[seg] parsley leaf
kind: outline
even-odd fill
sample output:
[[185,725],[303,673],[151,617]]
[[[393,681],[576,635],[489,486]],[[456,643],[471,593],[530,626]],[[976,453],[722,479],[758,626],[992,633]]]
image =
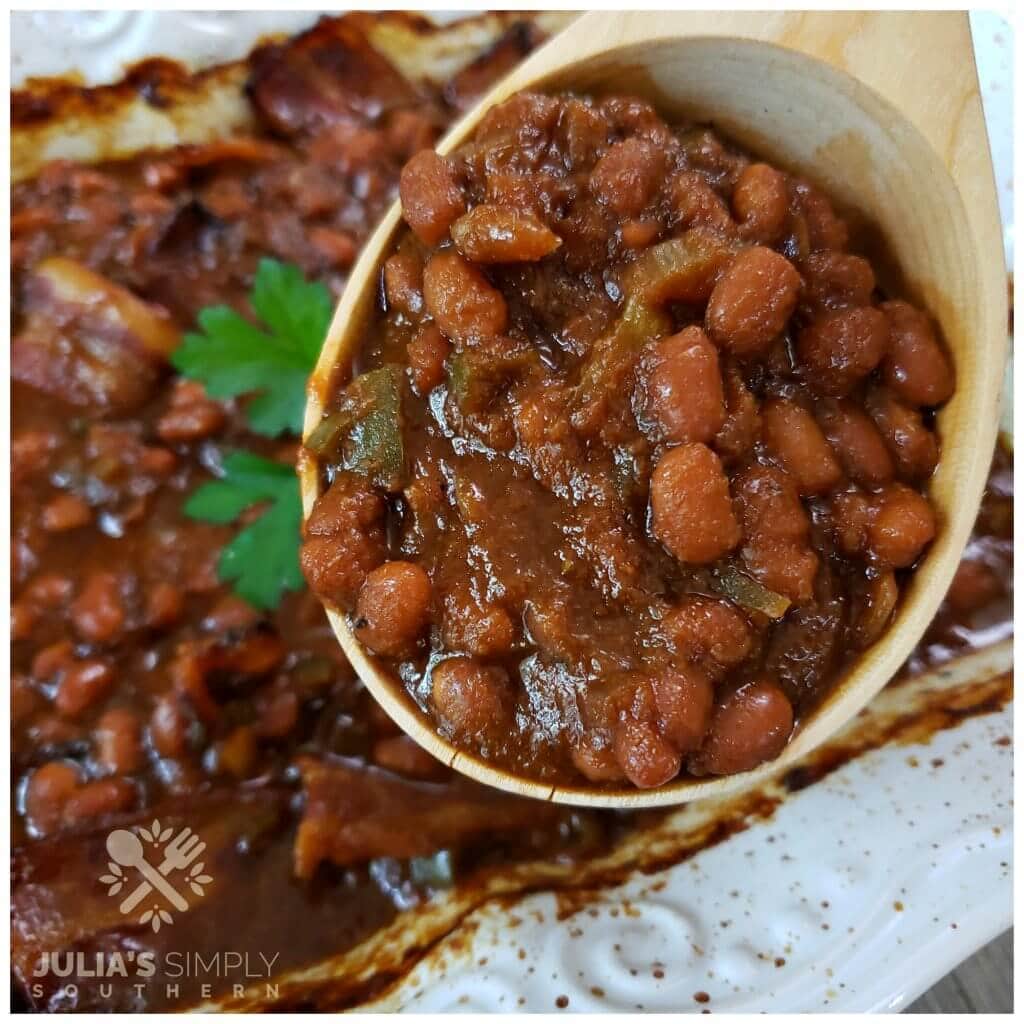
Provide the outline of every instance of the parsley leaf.
[[190,518],[221,524],[231,523],[252,506],[269,504],[260,516],[243,528],[223,550],[218,563],[218,575],[224,581],[233,581],[235,592],[257,607],[266,609],[277,607],[283,590],[299,590],[304,585],[298,558],[301,515],[301,505],[297,479],[293,467],[266,459],[249,452],[238,451],[227,455],[223,461],[224,476],[199,487],[186,502],[184,511]]
[[332,300],[323,283],[306,281],[298,267],[264,257],[259,263],[250,297],[252,307],[269,331],[261,330],[227,306],[206,307],[197,316],[202,333],[188,333],[170,361],[183,376],[201,381],[211,397],[224,399],[255,393],[245,410],[252,431],[272,438],[286,432],[301,434],[307,377],[315,364],[332,315]]

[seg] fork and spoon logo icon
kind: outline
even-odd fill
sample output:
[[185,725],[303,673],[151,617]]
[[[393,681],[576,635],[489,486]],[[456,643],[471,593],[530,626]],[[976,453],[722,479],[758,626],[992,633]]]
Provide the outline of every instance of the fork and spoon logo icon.
[[[129,881],[124,869],[133,869],[140,877],[135,886],[122,900],[119,907],[122,914],[129,915],[148,897],[153,897],[138,920],[142,924],[149,924],[155,933],[164,925],[173,924],[173,914],[154,897],[158,894],[176,911],[185,912],[190,907],[186,896],[171,881],[172,876],[186,871],[183,881],[196,896],[204,896],[204,886],[213,880],[210,875],[204,874],[204,864],[199,860],[207,846],[189,827],[184,827],[175,836],[173,828],[163,827],[157,819],[150,827],[140,829],[139,834],[122,828],[113,830],[106,838],[106,848],[110,858],[108,865],[109,873],[101,876],[100,881],[108,885],[108,895],[118,895]],[[143,840],[163,857],[155,866],[148,858]]]

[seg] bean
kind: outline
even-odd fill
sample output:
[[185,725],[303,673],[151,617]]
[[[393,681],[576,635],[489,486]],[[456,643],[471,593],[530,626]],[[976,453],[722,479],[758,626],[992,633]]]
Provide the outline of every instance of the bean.
[[424,150],[411,158],[403,168],[400,176],[399,191],[405,220],[420,239],[429,246],[437,245],[446,235],[452,223],[465,211],[466,201],[453,162],[431,150]]
[[726,412],[725,422],[714,439],[713,447],[726,464],[742,462],[761,438],[761,417],[757,399],[747,387],[738,366],[730,362],[726,367],[723,376],[723,390]]
[[130,774],[141,770],[145,763],[145,753],[142,746],[140,720],[134,712],[125,708],[112,708],[104,713],[96,724],[93,737],[96,761],[107,771],[113,774]]
[[859,647],[864,648],[875,642],[882,634],[891,620],[899,595],[899,589],[894,574],[888,570],[865,582],[858,595],[854,609],[854,620],[856,624],[856,639]]
[[257,741],[254,729],[249,724],[237,727],[217,745],[217,767],[220,772],[229,774],[237,779],[244,779],[251,775],[256,764],[258,753]]
[[775,243],[781,235],[788,217],[788,187],[785,174],[763,163],[751,163],[741,173],[732,194],[732,206],[744,236],[754,241],[768,245]]
[[383,270],[384,291],[388,306],[397,310],[409,317],[417,317],[423,312],[423,262],[420,256],[411,246],[405,245],[386,260]]
[[848,229],[844,220],[837,216],[828,197],[806,182],[801,181],[796,183],[793,189],[794,204],[804,218],[808,235],[808,241],[811,251],[828,250],[844,251],[848,243]]
[[810,254],[801,264],[804,286],[801,298],[801,306],[814,313],[830,310],[869,306],[876,282],[874,272],[868,261],[851,254],[829,250],[823,250]]
[[180,695],[169,693],[158,698],[154,706],[149,723],[149,736],[154,749],[163,758],[179,758],[188,752],[190,745],[190,736],[196,718]]
[[821,394],[837,397],[846,396],[855,385],[875,368],[885,355],[889,339],[888,323],[883,313],[874,307],[861,306],[832,312],[814,320],[799,332],[797,340],[797,354],[804,368],[808,384]]
[[669,669],[653,677],[650,682],[657,711],[657,724],[662,737],[677,750],[684,753],[700,747],[711,716],[714,694],[711,682],[701,670],[693,666],[686,666]]
[[688,443],[669,450],[659,461],[652,476],[650,494],[652,532],[678,560],[693,564],[705,564],[715,561],[736,546],[740,539],[740,530],[733,513],[728,481],[719,459],[707,446],[697,443]]
[[795,603],[805,603],[812,597],[818,559],[809,542],[810,524],[792,477],[774,468],[753,466],[738,477],[734,484],[741,509],[745,542],[741,550],[744,563],[757,580],[768,589],[788,597]]
[[499,736],[510,728],[512,721],[512,692],[507,675],[502,669],[486,666],[475,659],[464,657],[451,657],[437,664],[431,673],[432,701],[439,720],[454,736],[467,739],[476,739]]
[[25,814],[32,832],[37,835],[43,836],[51,833],[59,828],[65,806],[80,784],[79,770],[66,761],[50,761],[35,769],[29,778],[25,792]]
[[877,387],[870,390],[865,401],[867,409],[895,462],[900,476],[915,480],[924,479],[931,475],[938,461],[938,446],[935,436],[924,424],[920,412],[903,404],[886,388]]
[[306,578],[314,592],[322,599],[338,605],[348,605],[355,597],[367,574],[383,562],[386,555],[386,544],[383,526],[385,507],[383,499],[364,478],[352,473],[339,473],[327,491],[318,498],[303,530],[304,542],[300,550],[300,562]]
[[652,219],[632,219],[624,222],[620,227],[620,235],[624,248],[635,250],[646,248],[656,242],[662,230],[660,222]]
[[297,694],[292,689],[277,689],[260,700],[259,705],[260,716],[257,726],[258,735],[265,738],[279,739],[287,737],[293,730],[298,722],[300,708]]
[[645,379],[641,401],[646,416],[655,422],[659,437],[669,442],[711,441],[722,427],[725,417],[725,409],[721,374],[716,350],[700,327],[691,326],[679,333],[655,342],[644,362]]
[[703,175],[694,171],[684,171],[678,175],[672,187],[672,197],[679,220],[679,227],[685,228],[696,227],[708,228],[728,238],[735,234],[736,228],[725,202],[711,186]]
[[480,204],[459,218],[451,227],[452,237],[459,251],[469,260],[478,263],[536,262],[560,248],[561,240],[539,218],[530,213],[494,204]]
[[654,195],[665,171],[665,153],[646,139],[630,137],[613,144],[598,161],[590,175],[589,184],[592,193],[621,217],[635,217],[641,212]]
[[68,576],[54,572],[49,572],[37,576],[26,586],[23,595],[26,600],[45,609],[56,609],[65,603],[72,595],[74,588],[74,581]]
[[868,524],[873,514],[873,508],[868,496],[857,490],[852,490],[834,496],[830,504],[830,518],[837,545],[841,551],[848,555],[860,554],[864,548]]
[[145,620],[149,627],[157,629],[166,629],[180,620],[185,610],[185,597],[182,591],[177,587],[165,582],[157,582],[150,587],[146,596]]
[[652,788],[665,784],[678,775],[682,760],[680,752],[662,736],[654,723],[628,718],[617,724],[613,733],[613,747],[616,759],[626,778],[639,788]]
[[747,771],[778,756],[787,745],[793,726],[793,710],[789,700],[774,681],[763,679],[746,684],[718,703],[713,712],[706,741],[701,749],[690,759],[688,767],[695,774],[729,775]]
[[974,611],[983,607],[1003,594],[1005,587],[999,575],[982,562],[971,558],[965,558],[959,565],[946,597],[948,604],[956,611],[962,613]]
[[507,653],[513,648],[516,638],[515,626],[509,614],[501,605],[475,598],[467,588],[453,587],[445,596],[445,606],[442,624],[442,638],[448,648],[483,658],[496,657]]
[[584,735],[570,749],[570,756],[573,764],[586,779],[595,782],[616,782],[624,779],[624,773],[617,759],[612,739],[599,733]]
[[85,710],[103,699],[112,687],[115,677],[114,669],[108,662],[98,659],[84,659],[75,662],[63,672],[55,694],[54,703],[59,713],[69,718],[76,718]]
[[232,631],[242,631],[254,627],[262,618],[261,613],[244,599],[232,593],[219,598],[202,620],[201,624],[204,631],[223,634]]
[[28,638],[40,618],[40,612],[27,601],[13,601],[11,605],[11,636],[14,641],[20,641]]
[[451,351],[451,346],[439,328],[434,324],[429,323],[422,326],[415,337],[407,345],[407,357],[412,383],[418,395],[424,396],[445,381],[445,363]]
[[729,601],[697,595],[687,595],[668,611],[662,621],[661,631],[670,641],[680,656],[698,660],[706,671],[716,675],[743,662],[753,650],[753,633],[744,615]]
[[76,495],[65,493],[59,495],[43,507],[41,514],[41,523],[44,530],[54,533],[65,532],[88,525],[92,520],[92,510],[86,501]]
[[876,488],[892,480],[895,473],[895,466],[881,435],[871,419],[860,407],[848,400],[826,400],[818,404],[816,412],[826,436],[841,460],[845,472],[855,483],[868,488]]
[[188,443],[208,438],[220,432],[226,424],[227,416],[224,406],[209,397],[199,381],[180,379],[175,381],[169,406],[157,422],[156,431],[159,438],[167,444]]
[[433,779],[444,778],[448,773],[447,767],[408,736],[400,735],[377,740],[373,745],[371,757],[375,764],[391,771],[414,778]]
[[307,238],[323,257],[328,266],[344,270],[351,266],[360,247],[352,235],[347,232],[319,225],[315,225],[307,229]]
[[876,499],[874,513],[867,527],[866,542],[868,552],[881,565],[896,568],[909,567],[918,557],[926,545],[934,538],[936,531],[935,515],[929,502],[918,492],[900,483],[894,483],[887,486]]
[[434,254],[427,263],[424,273],[424,293],[426,308],[445,335],[454,341],[464,343],[501,334],[506,330],[508,323],[508,310],[502,293],[491,285],[480,271],[454,251],[446,250]]
[[87,577],[84,587],[71,606],[70,613],[75,629],[84,640],[95,643],[109,643],[120,634],[125,624],[126,614],[121,593],[120,581],[115,574],[108,572],[94,572]]
[[944,402],[953,394],[954,376],[949,359],[937,339],[927,316],[906,302],[892,301],[881,304],[881,308],[888,321],[891,337],[889,351],[883,364],[885,381],[898,398],[912,406],[935,406]]
[[800,285],[799,274],[788,260],[772,250],[758,245],[739,252],[712,290],[706,310],[706,326],[709,335],[718,345],[738,355],[747,355],[764,351],[785,327],[796,306]]
[[411,653],[429,624],[431,615],[432,591],[431,581],[424,570],[414,563],[403,561],[390,561],[371,571],[364,582],[358,596],[355,613],[355,636],[374,653],[397,657]]
[[842,477],[842,470],[839,463],[811,413],[797,403],[781,399],[771,399],[762,405],[763,438],[766,445],[789,475],[794,478],[801,494],[808,495],[826,493],[838,484]]
[[35,654],[31,667],[31,673],[34,678],[41,682],[49,681],[59,674],[71,667],[75,661],[73,645],[68,641],[58,641],[43,648]]
[[64,806],[62,817],[65,825],[71,828],[91,823],[114,814],[132,809],[137,800],[138,794],[136,788],[129,780],[121,778],[109,778],[86,783],[70,795]]

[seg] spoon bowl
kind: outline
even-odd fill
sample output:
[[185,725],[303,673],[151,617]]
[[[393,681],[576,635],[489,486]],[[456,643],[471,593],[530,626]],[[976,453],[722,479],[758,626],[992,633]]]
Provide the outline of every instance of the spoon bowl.
[[[522,90],[633,94],[650,101],[667,120],[707,120],[750,151],[809,178],[880,238],[898,270],[898,292],[929,311],[939,323],[955,364],[958,389],[936,418],[943,454],[928,489],[939,523],[938,535],[902,595],[894,620],[879,641],[860,656],[819,707],[803,719],[787,748],[776,760],[748,773],[713,779],[682,779],[653,790],[560,786],[516,776],[448,743],[407,696],[401,684],[356,640],[342,612],[328,607],[330,624],[363,683],[402,729],[437,758],[478,781],[523,795],[572,804],[629,808],[669,804],[736,790],[784,768],[819,744],[860,710],[896,674],[932,619],[957,567],[979,505],[996,436],[1007,332],[1006,277],[997,204],[967,16],[959,13],[901,12],[801,13],[599,12],[583,15],[495,86],[436,147],[444,155],[468,140],[487,109]],[[305,433],[309,437],[334,389],[348,381],[366,320],[373,312],[382,262],[396,237],[402,214],[397,201],[369,240],[351,273],[309,386]],[[305,448],[298,463],[305,515],[321,492],[321,467]]]

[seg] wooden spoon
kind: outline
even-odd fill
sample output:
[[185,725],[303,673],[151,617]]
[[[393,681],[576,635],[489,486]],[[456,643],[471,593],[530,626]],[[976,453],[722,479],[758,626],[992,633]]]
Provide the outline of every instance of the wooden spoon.
[[[354,637],[342,613],[328,608],[331,624],[362,681],[401,728],[435,756],[472,778],[513,792],[566,803],[627,808],[674,803],[743,787],[803,756],[848,720],[892,678],[927,628],[954,574],[978,509],[996,436],[1007,333],[1007,290],[999,217],[967,14],[922,12],[713,13],[664,11],[652,13],[590,13],[579,18],[495,86],[436,147],[445,154],[468,140],[487,109],[523,89],[641,95],[670,121],[690,117],[711,122],[758,155],[799,171],[878,228],[901,276],[896,290],[936,316],[956,363],[957,391],[937,417],[943,455],[929,488],[941,524],[937,538],[904,592],[896,617],[883,638],[863,654],[823,704],[805,719],[778,760],[739,776],[700,780],[682,779],[655,790],[555,786],[515,776],[449,744]],[[320,422],[326,401],[348,378],[366,320],[373,312],[382,260],[389,254],[401,219],[397,202],[364,247],[341,299],[309,388],[305,435]],[[311,453],[303,452],[299,471],[306,515],[320,492],[320,469]]]

